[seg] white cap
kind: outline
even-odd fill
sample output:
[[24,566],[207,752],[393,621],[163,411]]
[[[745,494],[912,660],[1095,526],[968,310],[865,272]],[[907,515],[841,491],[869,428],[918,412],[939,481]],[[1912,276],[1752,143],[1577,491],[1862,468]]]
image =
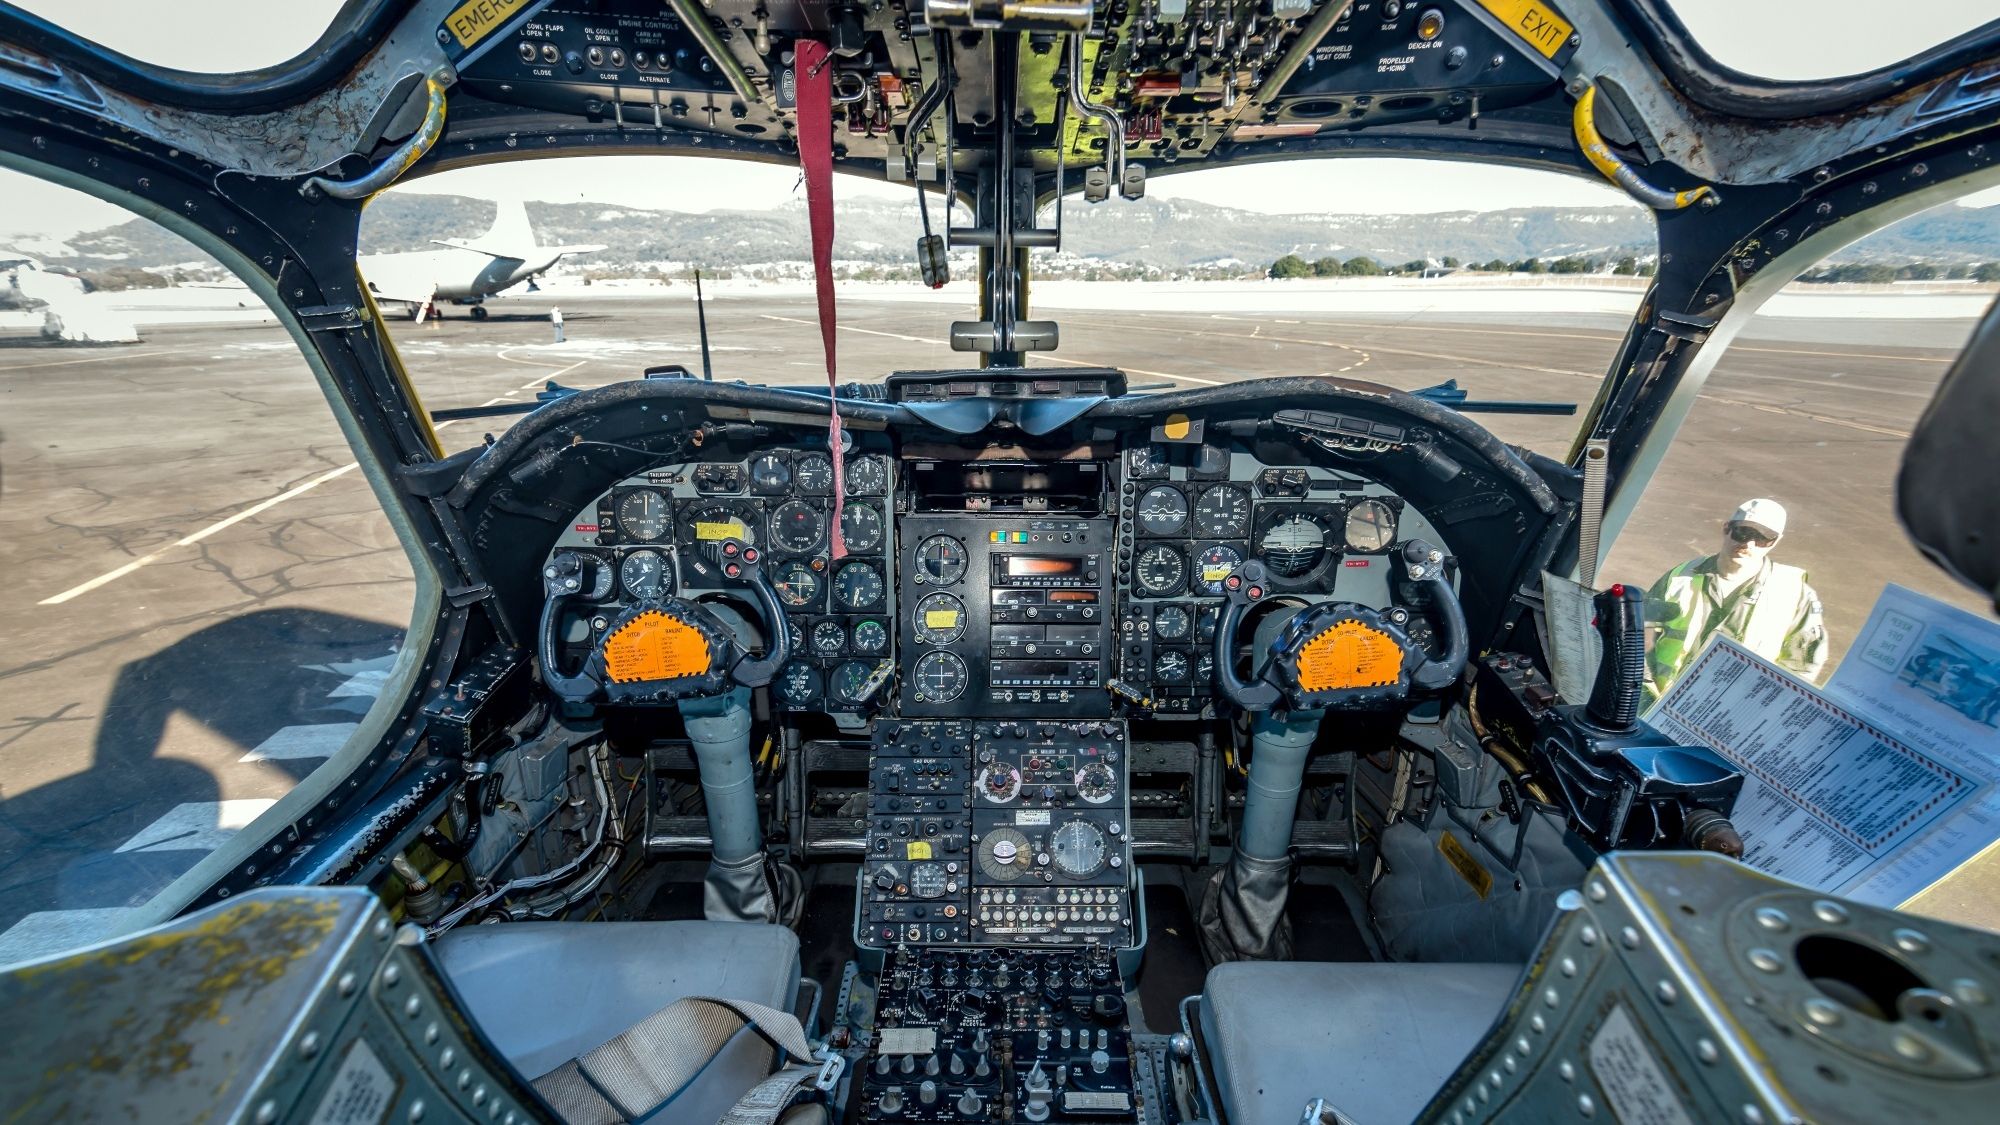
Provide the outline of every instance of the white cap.
[[1746,501],[1735,510],[1729,522],[1747,524],[1757,528],[1772,538],[1782,537],[1786,529],[1787,515],[1785,508],[1775,500],[1758,498]]

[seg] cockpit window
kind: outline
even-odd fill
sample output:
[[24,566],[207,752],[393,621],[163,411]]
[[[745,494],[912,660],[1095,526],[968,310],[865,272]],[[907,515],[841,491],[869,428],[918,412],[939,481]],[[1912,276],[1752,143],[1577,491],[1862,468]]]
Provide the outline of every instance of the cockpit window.
[[[1787,81],[1808,81],[1860,74],[1909,59],[1993,21],[1996,12],[1989,0],[1938,0],[1923,7],[1921,19],[1882,19],[1880,6],[1861,0],[1790,0],[1753,4],[1722,0],[1666,0],[1697,43],[1722,64],[1751,75]],[[1865,26],[1867,34],[1854,33]]]
[[77,192],[0,169],[0,376],[0,569],[8,575],[0,610],[0,946],[0,964],[60,950],[138,925],[134,914],[312,776],[369,735],[378,698],[393,710],[404,688],[394,677],[415,601],[412,565],[297,345],[260,297],[213,257],[159,225]]
[[[188,0],[166,5],[123,3],[78,3],[73,0],[12,0],[13,5],[86,39],[146,64],[194,73],[223,74],[274,67],[297,58],[314,44],[344,6],[343,0],[300,0],[284,5],[280,18],[269,5],[252,0]],[[371,0],[351,0],[365,5]]]

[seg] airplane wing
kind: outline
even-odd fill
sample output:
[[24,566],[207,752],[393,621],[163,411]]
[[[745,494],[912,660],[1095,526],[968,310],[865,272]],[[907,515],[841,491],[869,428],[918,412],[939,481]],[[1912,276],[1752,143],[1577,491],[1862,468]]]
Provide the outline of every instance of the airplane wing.
[[421,313],[433,300],[438,286],[431,271],[406,268],[394,261],[392,256],[373,257],[363,256],[357,263],[370,291],[378,301],[388,301],[411,305]]

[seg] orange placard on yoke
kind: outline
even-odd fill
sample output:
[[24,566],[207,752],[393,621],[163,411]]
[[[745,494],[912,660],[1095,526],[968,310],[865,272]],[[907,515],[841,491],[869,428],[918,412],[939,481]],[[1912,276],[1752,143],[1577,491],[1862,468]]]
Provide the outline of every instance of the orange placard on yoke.
[[691,626],[657,611],[646,611],[622,626],[606,639],[604,650],[606,677],[616,684],[665,680],[707,673],[711,662],[708,642],[700,632]]
[[1402,647],[1388,634],[1357,621],[1341,621],[1310,641],[1301,649],[1298,659],[1298,686],[1307,692],[1388,686],[1398,682],[1403,658]]

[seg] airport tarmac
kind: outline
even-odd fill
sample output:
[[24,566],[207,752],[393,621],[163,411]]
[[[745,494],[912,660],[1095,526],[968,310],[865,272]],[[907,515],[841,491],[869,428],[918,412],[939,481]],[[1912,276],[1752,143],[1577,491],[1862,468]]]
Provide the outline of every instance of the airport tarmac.
[[[371,705],[401,641],[414,589],[404,553],[287,334],[268,324],[150,325],[138,345],[80,349],[0,345],[0,636],[0,962],[103,926],[180,875],[326,760]],[[1716,549],[1721,522],[1742,498],[1773,495],[1790,506],[1793,527],[1775,557],[1809,567],[1840,656],[1887,581],[1978,610],[1979,603],[1909,548],[1893,516],[1890,488],[1906,437],[1973,321],[1848,320],[1819,327],[1769,319],[1753,325],[1722,360],[1604,569],[1603,578],[1649,583],[1671,565]],[[1063,346],[1033,365],[1123,367],[1137,387],[1189,388],[1275,375],[1332,374],[1412,389],[1454,379],[1475,398],[1588,403],[1623,333],[1615,317],[1580,314],[1223,314],[1059,309]],[[568,341],[553,344],[545,297],[503,299],[483,322],[454,307],[437,323],[396,322],[392,331],[416,386],[432,409],[527,401],[550,380],[578,389],[635,377],[645,365],[679,362],[700,373],[693,304],[684,286],[650,297],[561,296]],[[810,298],[741,294],[709,302],[716,378],[807,385],[826,378]],[[845,379],[966,364],[944,341],[954,309],[926,303],[848,300],[841,305],[840,370]],[[1503,439],[1563,457],[1576,425],[1574,417],[1479,415]],[[439,434],[449,448],[465,448],[514,421],[505,417],[448,424]]]

